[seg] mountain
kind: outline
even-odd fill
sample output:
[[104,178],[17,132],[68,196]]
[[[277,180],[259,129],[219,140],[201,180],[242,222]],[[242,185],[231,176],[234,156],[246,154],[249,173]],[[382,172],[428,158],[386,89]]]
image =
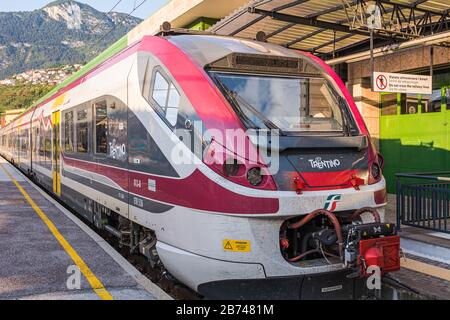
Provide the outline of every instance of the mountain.
[[46,68],[56,65],[82,63],[90,60],[141,22],[141,19],[122,13],[113,12],[109,13],[100,12],[88,5],[71,0],[61,1],[51,3],[40,9],[28,12],[0,12],[0,80],[12,75],[31,69]]

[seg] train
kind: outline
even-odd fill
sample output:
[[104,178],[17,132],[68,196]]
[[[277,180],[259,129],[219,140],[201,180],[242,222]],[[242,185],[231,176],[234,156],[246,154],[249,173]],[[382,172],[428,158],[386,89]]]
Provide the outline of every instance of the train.
[[290,49],[262,41],[200,33],[174,31],[143,37],[74,80],[0,130],[0,154],[55,197],[80,215],[95,228],[108,233],[132,252],[145,256],[151,267],[159,269],[208,299],[359,299],[368,295],[368,278],[400,269],[400,242],[395,225],[385,222],[386,183],[383,177],[383,158],[376,150],[352,96],[334,70],[314,54]]

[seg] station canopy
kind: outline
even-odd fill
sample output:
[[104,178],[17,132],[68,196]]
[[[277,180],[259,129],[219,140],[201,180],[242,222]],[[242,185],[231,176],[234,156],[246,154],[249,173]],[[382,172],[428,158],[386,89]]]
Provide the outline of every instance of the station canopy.
[[450,21],[450,0],[379,0],[375,1],[353,0],[254,0],[218,22],[209,30],[217,34],[250,38],[255,38],[258,32],[264,32],[266,40],[289,48],[307,51],[329,58],[341,55],[353,49],[367,48],[370,38],[370,29],[374,29],[374,40],[376,44],[389,44],[403,42],[425,36],[449,31]]

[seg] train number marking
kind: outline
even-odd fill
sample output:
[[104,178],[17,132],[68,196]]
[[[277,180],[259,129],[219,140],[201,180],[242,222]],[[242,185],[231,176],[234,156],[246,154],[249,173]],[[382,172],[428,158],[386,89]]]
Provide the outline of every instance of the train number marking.
[[144,205],[143,200],[139,198],[135,197],[133,199],[133,203],[134,205],[142,208]]
[[140,188],[142,187],[142,183],[141,180],[137,179],[134,179],[133,182],[133,186],[136,188]]
[[251,250],[250,241],[248,240],[236,240],[224,239],[223,242],[223,247],[224,251],[233,252],[250,252]]

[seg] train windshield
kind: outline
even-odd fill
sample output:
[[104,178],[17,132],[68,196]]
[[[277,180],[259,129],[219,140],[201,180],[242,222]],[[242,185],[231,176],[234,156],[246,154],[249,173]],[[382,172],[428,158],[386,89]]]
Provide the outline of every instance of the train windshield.
[[214,72],[213,76],[231,101],[239,115],[249,128],[258,129],[278,129],[283,134],[308,133],[320,132],[329,133],[350,133],[355,129],[346,103],[330,85],[326,79],[318,77],[289,77],[257,75],[222,73]]

